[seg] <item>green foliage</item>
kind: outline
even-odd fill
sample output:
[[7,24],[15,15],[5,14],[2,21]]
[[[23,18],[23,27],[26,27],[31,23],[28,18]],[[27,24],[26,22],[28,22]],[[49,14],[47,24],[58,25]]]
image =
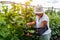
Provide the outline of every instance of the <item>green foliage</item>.
[[[0,34],[1,40],[6,40],[4,39],[9,40],[20,40],[23,35],[24,35],[23,30],[24,28],[28,28],[30,27],[26,27],[26,23],[29,22],[33,21],[34,20],[33,7],[28,6],[30,7],[25,6],[25,8],[23,5],[11,4],[12,8],[8,11],[8,6],[6,6],[2,5],[2,11],[0,13]],[[21,10],[21,14],[20,12]],[[23,40],[23,38],[21,39]]]
[[[15,4],[11,4],[12,8],[8,11],[8,6],[6,6],[2,5],[2,11],[0,11],[0,40],[29,40],[27,39],[32,40],[32,38],[34,40],[38,40],[40,38],[35,36],[36,37],[34,38],[33,38],[34,36],[31,37],[22,36],[24,35],[23,30],[24,28],[28,28],[30,27],[26,27],[26,23],[31,22],[34,20],[35,20],[35,14],[32,13],[34,13],[33,10],[34,10],[33,7],[28,6],[24,6],[20,4],[20,5]],[[50,19],[50,26],[52,31],[52,35],[51,40],[57,40],[55,39],[59,37],[57,36],[60,36],[60,17],[55,13],[59,13],[54,11],[56,10],[52,11],[54,12],[50,12],[50,10],[47,10],[46,13],[48,15]],[[33,32],[32,30],[31,32]],[[52,13],[52,14],[51,15],[51,13]],[[28,29],[28,31],[29,31],[29,30]]]
[[47,14],[49,17],[50,21],[50,25],[52,32],[51,40],[58,40],[56,39],[60,37],[60,18],[57,11],[57,14],[55,14],[56,12],[54,14],[54,11],[52,15],[51,16],[48,12]]

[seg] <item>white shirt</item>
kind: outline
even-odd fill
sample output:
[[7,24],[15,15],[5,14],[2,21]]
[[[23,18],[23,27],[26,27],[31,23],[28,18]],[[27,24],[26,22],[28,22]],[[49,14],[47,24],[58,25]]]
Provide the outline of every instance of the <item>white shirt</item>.
[[41,17],[39,21],[38,18],[38,16],[36,16],[36,24],[37,28],[41,27],[41,23],[44,21],[47,21],[48,30],[44,33],[43,34],[43,35],[51,33],[51,30],[49,26],[49,17],[45,14],[43,14],[42,19]]

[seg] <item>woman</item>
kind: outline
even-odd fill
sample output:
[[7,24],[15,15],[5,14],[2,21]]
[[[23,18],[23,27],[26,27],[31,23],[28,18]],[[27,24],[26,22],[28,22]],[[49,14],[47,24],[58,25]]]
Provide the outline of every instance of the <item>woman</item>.
[[[27,26],[35,25],[35,23],[37,28],[38,28],[42,27],[40,28],[44,28],[46,24],[48,26],[48,30],[43,33],[40,37],[40,40],[50,40],[51,34],[51,30],[49,26],[49,17],[45,14],[42,6],[41,5],[37,5],[35,8],[34,13],[35,11],[36,16],[36,20],[32,22],[28,23],[27,22]],[[29,34],[30,33],[26,34],[29,35]]]

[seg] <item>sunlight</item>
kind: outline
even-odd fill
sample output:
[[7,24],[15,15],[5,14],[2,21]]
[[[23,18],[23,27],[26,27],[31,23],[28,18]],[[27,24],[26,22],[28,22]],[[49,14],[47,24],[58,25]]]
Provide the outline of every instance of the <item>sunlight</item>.
[[[34,5],[40,4],[38,5],[43,5],[45,7],[52,7],[53,6],[55,8],[60,8],[60,4],[59,6],[60,2],[60,0],[51,0],[53,1],[47,0],[33,0],[31,3],[31,5],[36,6]],[[19,3],[25,4],[26,0],[0,0],[1,1],[9,1]]]

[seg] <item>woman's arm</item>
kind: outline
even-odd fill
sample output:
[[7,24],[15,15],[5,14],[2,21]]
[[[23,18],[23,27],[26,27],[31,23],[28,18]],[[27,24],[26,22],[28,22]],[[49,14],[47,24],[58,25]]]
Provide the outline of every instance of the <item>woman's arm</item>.
[[31,22],[27,23],[27,26],[31,26],[36,24],[36,21]]
[[43,21],[41,25],[42,29],[43,28],[47,25],[47,21]]

